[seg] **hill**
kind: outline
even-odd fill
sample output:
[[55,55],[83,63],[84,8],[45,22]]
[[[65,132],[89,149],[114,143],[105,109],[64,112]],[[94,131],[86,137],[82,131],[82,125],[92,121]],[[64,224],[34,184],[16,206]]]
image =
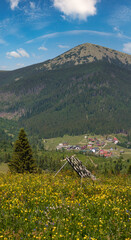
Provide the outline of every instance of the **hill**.
[[118,132],[130,132],[131,128],[131,55],[129,55],[96,45],[90,44],[83,44],[72,49],[54,59],[38,64],[12,71],[8,71],[0,72],[0,118],[15,120],[18,127],[24,126],[31,134],[35,134],[40,136],[49,138],[50,137],[61,136],[65,134],[75,135],[87,132],[91,132],[99,134]]

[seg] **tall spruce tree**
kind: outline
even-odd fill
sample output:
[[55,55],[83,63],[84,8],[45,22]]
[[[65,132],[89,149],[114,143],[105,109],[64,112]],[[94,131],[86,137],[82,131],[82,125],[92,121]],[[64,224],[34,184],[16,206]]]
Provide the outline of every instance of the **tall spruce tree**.
[[14,145],[14,149],[11,161],[10,160],[9,167],[10,171],[16,173],[23,173],[27,172],[28,173],[32,173],[36,172],[37,168],[33,156],[32,150],[30,145],[26,134],[24,130],[25,129],[21,129],[19,133],[18,140],[17,139]]

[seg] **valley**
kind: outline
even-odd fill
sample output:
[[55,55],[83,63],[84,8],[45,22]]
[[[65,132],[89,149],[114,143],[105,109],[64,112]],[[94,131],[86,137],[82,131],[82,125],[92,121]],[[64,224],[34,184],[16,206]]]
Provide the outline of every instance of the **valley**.
[[12,71],[0,71],[0,136],[1,152],[0,156],[1,162],[7,163],[11,158],[14,143],[17,137],[20,128],[23,127],[27,133],[32,146],[37,164],[43,169],[57,170],[61,165],[60,160],[68,154],[78,154],[81,160],[88,158],[88,155],[92,155],[92,160],[87,159],[91,169],[94,168],[93,163],[99,165],[99,158],[102,163],[100,172],[104,172],[105,166],[108,162],[109,171],[116,166],[118,161],[122,162],[124,167],[120,171],[127,173],[130,164],[131,134],[131,55],[126,54],[94,44],[85,43],[74,48],[51,60]]

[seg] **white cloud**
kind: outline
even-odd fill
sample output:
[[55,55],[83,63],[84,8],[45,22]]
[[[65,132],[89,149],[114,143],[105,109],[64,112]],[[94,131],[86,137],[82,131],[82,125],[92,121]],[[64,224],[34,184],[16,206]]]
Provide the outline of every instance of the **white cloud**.
[[26,57],[29,58],[29,55],[24,49],[20,48],[21,49],[17,49],[17,51],[13,51],[9,52],[6,53],[7,58],[9,58],[9,59],[13,57],[16,58]]
[[114,28],[113,26],[113,30],[118,34],[116,35],[120,38],[124,38],[125,37],[123,33],[119,28],[120,27],[115,26]]
[[112,36],[112,33],[104,32],[97,31],[91,30],[73,30],[71,31],[64,32],[61,34],[65,35],[63,34],[68,35],[75,35],[86,34],[90,34],[104,36]]
[[21,49],[17,49],[17,51],[22,57],[26,57],[29,58],[29,55],[24,49],[20,48]]
[[98,0],[53,0],[54,2],[54,7],[55,7],[65,14],[65,15],[70,16],[74,18],[79,18],[81,20],[86,20],[87,18],[87,17],[95,15],[97,13],[96,4],[100,1]]
[[43,39],[56,37],[58,34],[58,32],[54,32],[56,33],[46,34],[41,36],[28,41],[25,43],[29,44],[35,41],[36,40]]
[[50,34],[46,34],[41,36],[28,41],[27,40],[26,44],[34,43],[32,42],[44,39],[52,38],[60,36],[69,35],[73,35],[88,34],[96,35],[105,36],[113,36],[113,34],[112,33],[104,32],[97,31],[91,30],[74,30],[70,31],[60,32],[55,32]]
[[11,9],[14,10],[17,6],[18,8],[18,5],[20,1],[21,0],[9,0]]
[[112,28],[115,30],[113,31],[117,31],[115,32],[119,31],[119,28],[117,27]]
[[129,54],[131,54],[131,42],[127,42],[129,43],[125,43],[123,46],[123,51]]
[[[41,25],[45,25],[44,15],[45,16],[46,14],[44,10],[43,12],[43,5],[42,0],[37,1],[31,0],[33,1],[29,1],[29,6],[28,4],[24,4],[24,7],[20,9],[22,9],[24,13],[24,14],[26,17],[26,21],[30,22],[28,23],[33,23],[33,26],[32,26],[34,30],[34,24],[38,26]],[[27,2],[28,2],[28,0],[24,0]]]
[[67,48],[69,48],[69,46],[65,45],[58,45],[58,47],[62,49]]
[[47,51],[48,49],[43,46],[39,47],[38,50],[40,50]]
[[7,58],[13,58],[11,57],[19,58],[22,56],[18,55],[20,54],[15,51],[10,51],[12,52],[7,52],[6,54]]
[[118,33],[119,34],[123,35],[123,34],[119,27],[115,26],[113,28],[114,32]]
[[35,3],[30,1],[30,7],[31,9],[35,9]]

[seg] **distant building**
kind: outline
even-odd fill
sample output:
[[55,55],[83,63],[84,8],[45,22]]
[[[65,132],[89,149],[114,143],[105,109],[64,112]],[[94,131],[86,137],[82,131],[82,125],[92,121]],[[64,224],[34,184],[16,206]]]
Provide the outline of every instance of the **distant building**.
[[114,144],[117,144],[119,141],[115,136],[113,139]]
[[87,145],[83,146],[80,148],[83,150],[87,148]]
[[100,156],[109,157],[113,156],[111,155],[113,154],[109,151],[105,150],[101,149],[103,150],[100,150]]
[[92,147],[92,144],[88,144],[88,147]]
[[69,143],[65,142],[64,141],[63,146],[68,146],[68,144]]

